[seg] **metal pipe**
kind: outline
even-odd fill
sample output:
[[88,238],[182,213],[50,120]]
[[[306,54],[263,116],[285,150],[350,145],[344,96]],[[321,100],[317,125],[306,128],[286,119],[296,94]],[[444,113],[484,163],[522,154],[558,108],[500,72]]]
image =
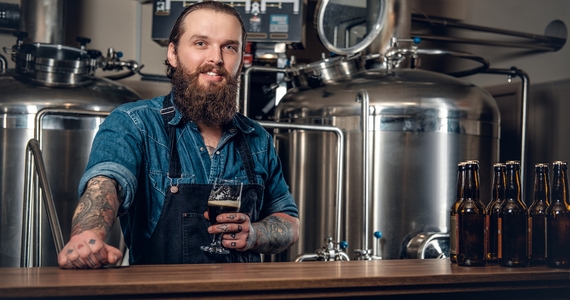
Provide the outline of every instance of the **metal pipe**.
[[2,73],[6,71],[8,66],[8,62],[6,58],[2,55],[0,53],[0,73]]
[[[510,69],[487,69],[484,73],[495,74],[508,75],[509,77],[514,76],[520,77],[522,82],[521,93],[521,104],[522,108],[521,127],[521,159],[520,157],[521,165],[520,172],[521,182],[522,186],[525,186],[524,182],[525,178],[526,156],[526,142],[527,120],[528,101],[529,89],[530,86],[529,81],[529,77],[527,73],[515,67],[511,67]],[[521,198],[524,199],[524,189],[521,189]]]
[[28,36],[26,42],[36,43],[59,44],[64,44],[64,0],[21,0],[22,27],[23,25],[22,31],[28,32]]
[[244,100],[243,109],[243,115],[248,116],[248,109],[250,81],[250,74],[255,71],[269,72],[280,73],[285,73],[285,69],[275,68],[266,67],[254,66],[250,66],[244,73],[244,91],[243,96]]
[[[417,17],[412,17],[412,21],[422,22],[445,27],[451,27],[483,32],[505,35],[529,39],[547,50],[556,51],[562,48],[566,41],[566,38],[562,38],[540,35],[526,33],[481,26],[457,22],[450,20],[427,19],[422,17],[423,18]],[[536,46],[529,43],[528,48],[532,48]],[[523,44],[517,44],[521,46]]]
[[[26,172],[28,172],[29,154],[31,153],[34,160],[34,164],[39,180],[39,185],[43,192],[43,203],[45,207],[53,238],[56,252],[58,253],[64,248],[64,241],[56,209],[46,171],[42,153],[40,149],[38,140],[34,139],[30,139],[27,145],[26,160]],[[39,251],[39,247],[34,247],[29,241],[40,237],[36,232],[30,236],[27,230],[22,247],[24,252],[21,258],[21,267],[30,267],[39,266],[39,257],[35,251]],[[31,210],[29,209],[32,204],[32,198],[24,199],[25,207],[24,211],[25,213],[24,224],[29,225],[29,220],[34,219],[41,213],[41,210]],[[36,230],[38,226],[33,226],[31,230]],[[31,183],[29,180],[26,180],[27,185]],[[26,191],[28,186],[26,185]],[[34,253],[32,256],[30,253]]]
[[471,44],[489,46],[505,47],[518,48],[522,48],[535,50],[550,51],[554,51],[559,50],[550,45],[536,44],[528,43],[528,41],[518,42],[510,41],[496,41],[477,39],[454,37],[437,36],[429,35],[415,34],[413,35],[419,37],[423,40],[430,41],[434,41],[451,42],[461,44]]
[[344,132],[340,129],[338,127],[321,125],[309,125],[285,123],[265,121],[258,121],[259,124],[267,128],[288,129],[295,129],[306,130],[321,131],[334,132],[337,136],[337,180],[336,214],[336,221],[335,236],[337,243],[340,242],[341,236],[342,210],[342,193],[344,169]]
[[366,251],[362,253],[364,259],[369,259],[368,246],[369,226],[368,222],[369,212],[369,157],[368,149],[369,145],[369,117],[370,113],[369,96],[368,92],[362,88],[357,94],[356,101],[361,103],[361,119],[362,141],[362,160],[363,165],[362,169],[363,191],[363,247],[361,250]]
[[32,204],[32,199],[34,198],[31,180],[32,168],[32,163],[29,151],[25,151],[25,164],[23,206],[22,231],[20,267],[31,267],[40,265],[36,248],[31,245],[37,245],[37,241],[33,239],[38,235],[36,225],[38,222],[31,217],[37,215]]

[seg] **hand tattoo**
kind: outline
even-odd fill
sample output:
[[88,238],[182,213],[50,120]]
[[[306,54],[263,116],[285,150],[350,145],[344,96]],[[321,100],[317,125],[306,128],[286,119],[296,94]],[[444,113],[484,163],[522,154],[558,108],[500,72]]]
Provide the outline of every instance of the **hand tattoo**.
[[229,225],[225,223],[221,223],[223,224],[219,224],[218,223],[217,228],[220,230],[224,232],[227,232],[229,229]]

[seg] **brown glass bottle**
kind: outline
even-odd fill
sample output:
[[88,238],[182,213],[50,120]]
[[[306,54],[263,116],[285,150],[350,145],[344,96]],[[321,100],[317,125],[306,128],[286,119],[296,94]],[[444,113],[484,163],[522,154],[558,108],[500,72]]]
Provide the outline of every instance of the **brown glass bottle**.
[[485,207],[479,196],[479,166],[477,162],[470,161],[465,164],[463,199],[459,205],[457,212],[458,219],[457,236],[458,243],[457,254],[457,264],[461,266],[485,266],[485,211]]
[[534,196],[533,203],[529,206],[528,215],[528,241],[529,263],[532,265],[541,265],[545,264],[546,256],[546,210],[550,201],[549,199],[550,195],[549,165],[544,163],[535,164]]
[[452,205],[450,211],[450,259],[451,263],[457,263],[457,214],[458,208],[460,204],[463,199],[464,179],[465,167],[465,162],[458,163],[457,172],[456,193],[456,197],[455,201]]
[[498,263],[498,224],[500,207],[504,200],[506,180],[505,175],[505,164],[501,163],[496,163],[493,167],[493,178],[492,197],[486,209],[486,263]]
[[546,264],[548,267],[563,268],[570,268],[570,207],[568,201],[567,162],[555,161],[552,166],[553,174],[551,199],[550,204],[547,208],[546,212],[547,224],[547,253]]
[[499,242],[499,246],[498,257],[500,266],[511,267],[524,267],[528,266],[527,236],[527,226],[528,210],[521,198],[520,167],[520,162],[516,161],[510,161],[506,163],[506,178],[505,199],[502,204],[499,213],[499,228],[498,232]]

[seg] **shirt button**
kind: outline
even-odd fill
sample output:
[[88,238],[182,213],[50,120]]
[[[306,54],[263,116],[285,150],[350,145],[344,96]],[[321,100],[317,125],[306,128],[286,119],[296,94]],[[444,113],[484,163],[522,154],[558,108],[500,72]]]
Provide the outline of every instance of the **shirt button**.
[[220,153],[220,151],[216,151],[216,154],[219,155]]
[[233,133],[235,132],[235,129],[233,128],[229,130],[232,134]]
[[199,150],[203,152],[205,149],[204,147],[200,147]]

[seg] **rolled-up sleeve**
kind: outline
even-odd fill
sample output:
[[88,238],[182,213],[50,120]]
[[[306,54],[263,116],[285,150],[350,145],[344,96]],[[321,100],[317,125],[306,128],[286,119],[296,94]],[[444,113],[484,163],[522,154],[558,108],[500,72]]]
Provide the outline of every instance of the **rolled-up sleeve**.
[[102,175],[113,179],[117,181],[123,190],[119,199],[122,203],[121,210],[123,213],[131,205],[138,186],[137,181],[137,175],[141,164],[142,152],[141,147],[142,143],[140,131],[136,124],[123,107],[118,107],[107,117],[101,125],[94,139],[91,150],[88,164],[84,173],[80,180],[78,191],[80,196],[84,193],[87,183],[91,178]]

